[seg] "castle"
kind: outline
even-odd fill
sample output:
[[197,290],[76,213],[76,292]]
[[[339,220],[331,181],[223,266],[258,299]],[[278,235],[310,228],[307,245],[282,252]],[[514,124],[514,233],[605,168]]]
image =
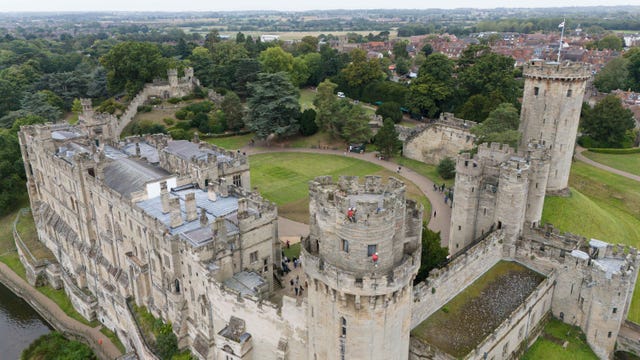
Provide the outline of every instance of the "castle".
[[[145,306],[152,314],[171,324],[181,347],[188,347],[198,359],[450,359],[456,357],[472,359],[516,359],[537,337],[550,314],[583,329],[593,350],[603,359],[612,356],[619,330],[627,315],[640,262],[637,250],[559,232],[539,225],[545,193],[565,192],[575,136],[579,106],[587,73],[577,65],[532,63],[525,68],[526,85],[521,124],[525,138],[519,151],[495,144],[480,146],[476,156],[462,155],[457,159],[456,196],[453,206],[450,245],[452,258],[415,287],[413,282],[420,266],[423,207],[405,198],[406,186],[395,178],[320,177],[310,182],[310,234],[301,243],[303,296],[294,296],[280,290],[289,278],[282,274],[282,251],[277,228],[277,208],[251,190],[247,156],[198,141],[175,141],[164,134],[118,138],[131,115],[116,117],[92,113],[89,101],[78,125],[56,124],[24,126],[19,135],[31,205],[40,240],[51,250],[57,261],[34,267],[19,248],[29,282],[63,288],[78,311],[87,319],[97,319],[118,334],[127,349],[143,359],[156,359],[145,342],[132,315],[131,305]],[[434,330],[429,320],[459,293],[505,260],[532,275],[525,292],[519,279],[508,281],[518,296],[485,295],[491,301],[510,300],[496,320],[481,337],[467,341],[465,354],[454,355],[422,334]],[[174,85],[147,85],[139,101],[153,94],[169,98],[193,86],[197,80],[187,76]]]

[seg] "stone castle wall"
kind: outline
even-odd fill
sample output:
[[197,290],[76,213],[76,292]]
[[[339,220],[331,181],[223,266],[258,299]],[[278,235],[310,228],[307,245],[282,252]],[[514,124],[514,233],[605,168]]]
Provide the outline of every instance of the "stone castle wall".
[[503,258],[503,232],[495,231],[485,239],[461,254],[442,268],[432,270],[428,278],[414,287],[413,294],[413,304],[411,324],[412,330],[432,314],[449,301]]
[[412,159],[430,164],[436,165],[445,158],[454,158],[462,151],[471,149],[476,136],[470,133],[469,129],[477,123],[455,118],[453,114],[445,113],[432,124],[402,131],[400,133],[406,133],[403,139],[402,135],[403,145],[403,156]]

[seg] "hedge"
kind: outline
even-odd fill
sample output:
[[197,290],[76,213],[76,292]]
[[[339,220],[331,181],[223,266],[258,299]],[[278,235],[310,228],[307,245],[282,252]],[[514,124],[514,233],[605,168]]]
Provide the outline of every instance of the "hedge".
[[589,148],[588,150],[595,153],[614,154],[629,154],[640,153],[640,148]]

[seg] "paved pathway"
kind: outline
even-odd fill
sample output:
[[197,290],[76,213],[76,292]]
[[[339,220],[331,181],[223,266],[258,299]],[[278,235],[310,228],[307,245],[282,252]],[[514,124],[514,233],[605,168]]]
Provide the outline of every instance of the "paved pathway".
[[[432,210],[431,216],[428,227],[432,230],[441,232],[442,246],[448,246],[449,229],[451,216],[451,209],[448,205],[444,203],[444,194],[438,191],[433,190],[434,183],[427,178],[403,166],[399,174],[414,183],[431,202]],[[273,152],[292,152],[309,153],[328,154],[352,157],[379,165],[391,171],[397,171],[398,167],[396,163],[390,161],[377,159],[373,152],[361,154],[352,153],[336,150],[301,148],[258,147],[246,146],[240,150],[249,154],[253,154]],[[289,220],[284,221],[283,218],[279,218],[279,236],[296,236],[308,234],[308,225]],[[306,232],[301,231],[306,228]]]
[[585,151],[588,150],[579,146],[576,146],[576,151],[575,158],[581,161],[593,166],[612,173],[640,182],[640,176],[633,174],[617,169],[608,166],[598,162],[592,160],[581,154]]
[[[34,288],[10,269],[6,264],[0,262],[0,277],[3,283],[9,287],[15,294],[21,297],[31,304],[42,309],[50,314],[58,322],[69,331],[83,335],[87,340],[91,342],[91,346],[97,354],[101,358],[114,359],[123,354],[120,351],[105,335],[100,332],[101,325],[93,328],[82,323],[68,316],[57,304]],[[46,313],[44,314],[39,311],[44,318],[51,323],[53,322]],[[60,332],[65,330],[58,329]]]

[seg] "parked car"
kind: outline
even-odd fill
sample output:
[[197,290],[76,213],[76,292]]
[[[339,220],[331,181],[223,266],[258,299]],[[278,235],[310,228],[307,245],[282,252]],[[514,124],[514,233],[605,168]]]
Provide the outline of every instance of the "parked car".
[[337,92],[337,97],[341,98],[345,98],[345,94],[342,92]]
[[362,153],[364,153],[365,152],[366,144],[350,144],[349,147],[349,152]]

